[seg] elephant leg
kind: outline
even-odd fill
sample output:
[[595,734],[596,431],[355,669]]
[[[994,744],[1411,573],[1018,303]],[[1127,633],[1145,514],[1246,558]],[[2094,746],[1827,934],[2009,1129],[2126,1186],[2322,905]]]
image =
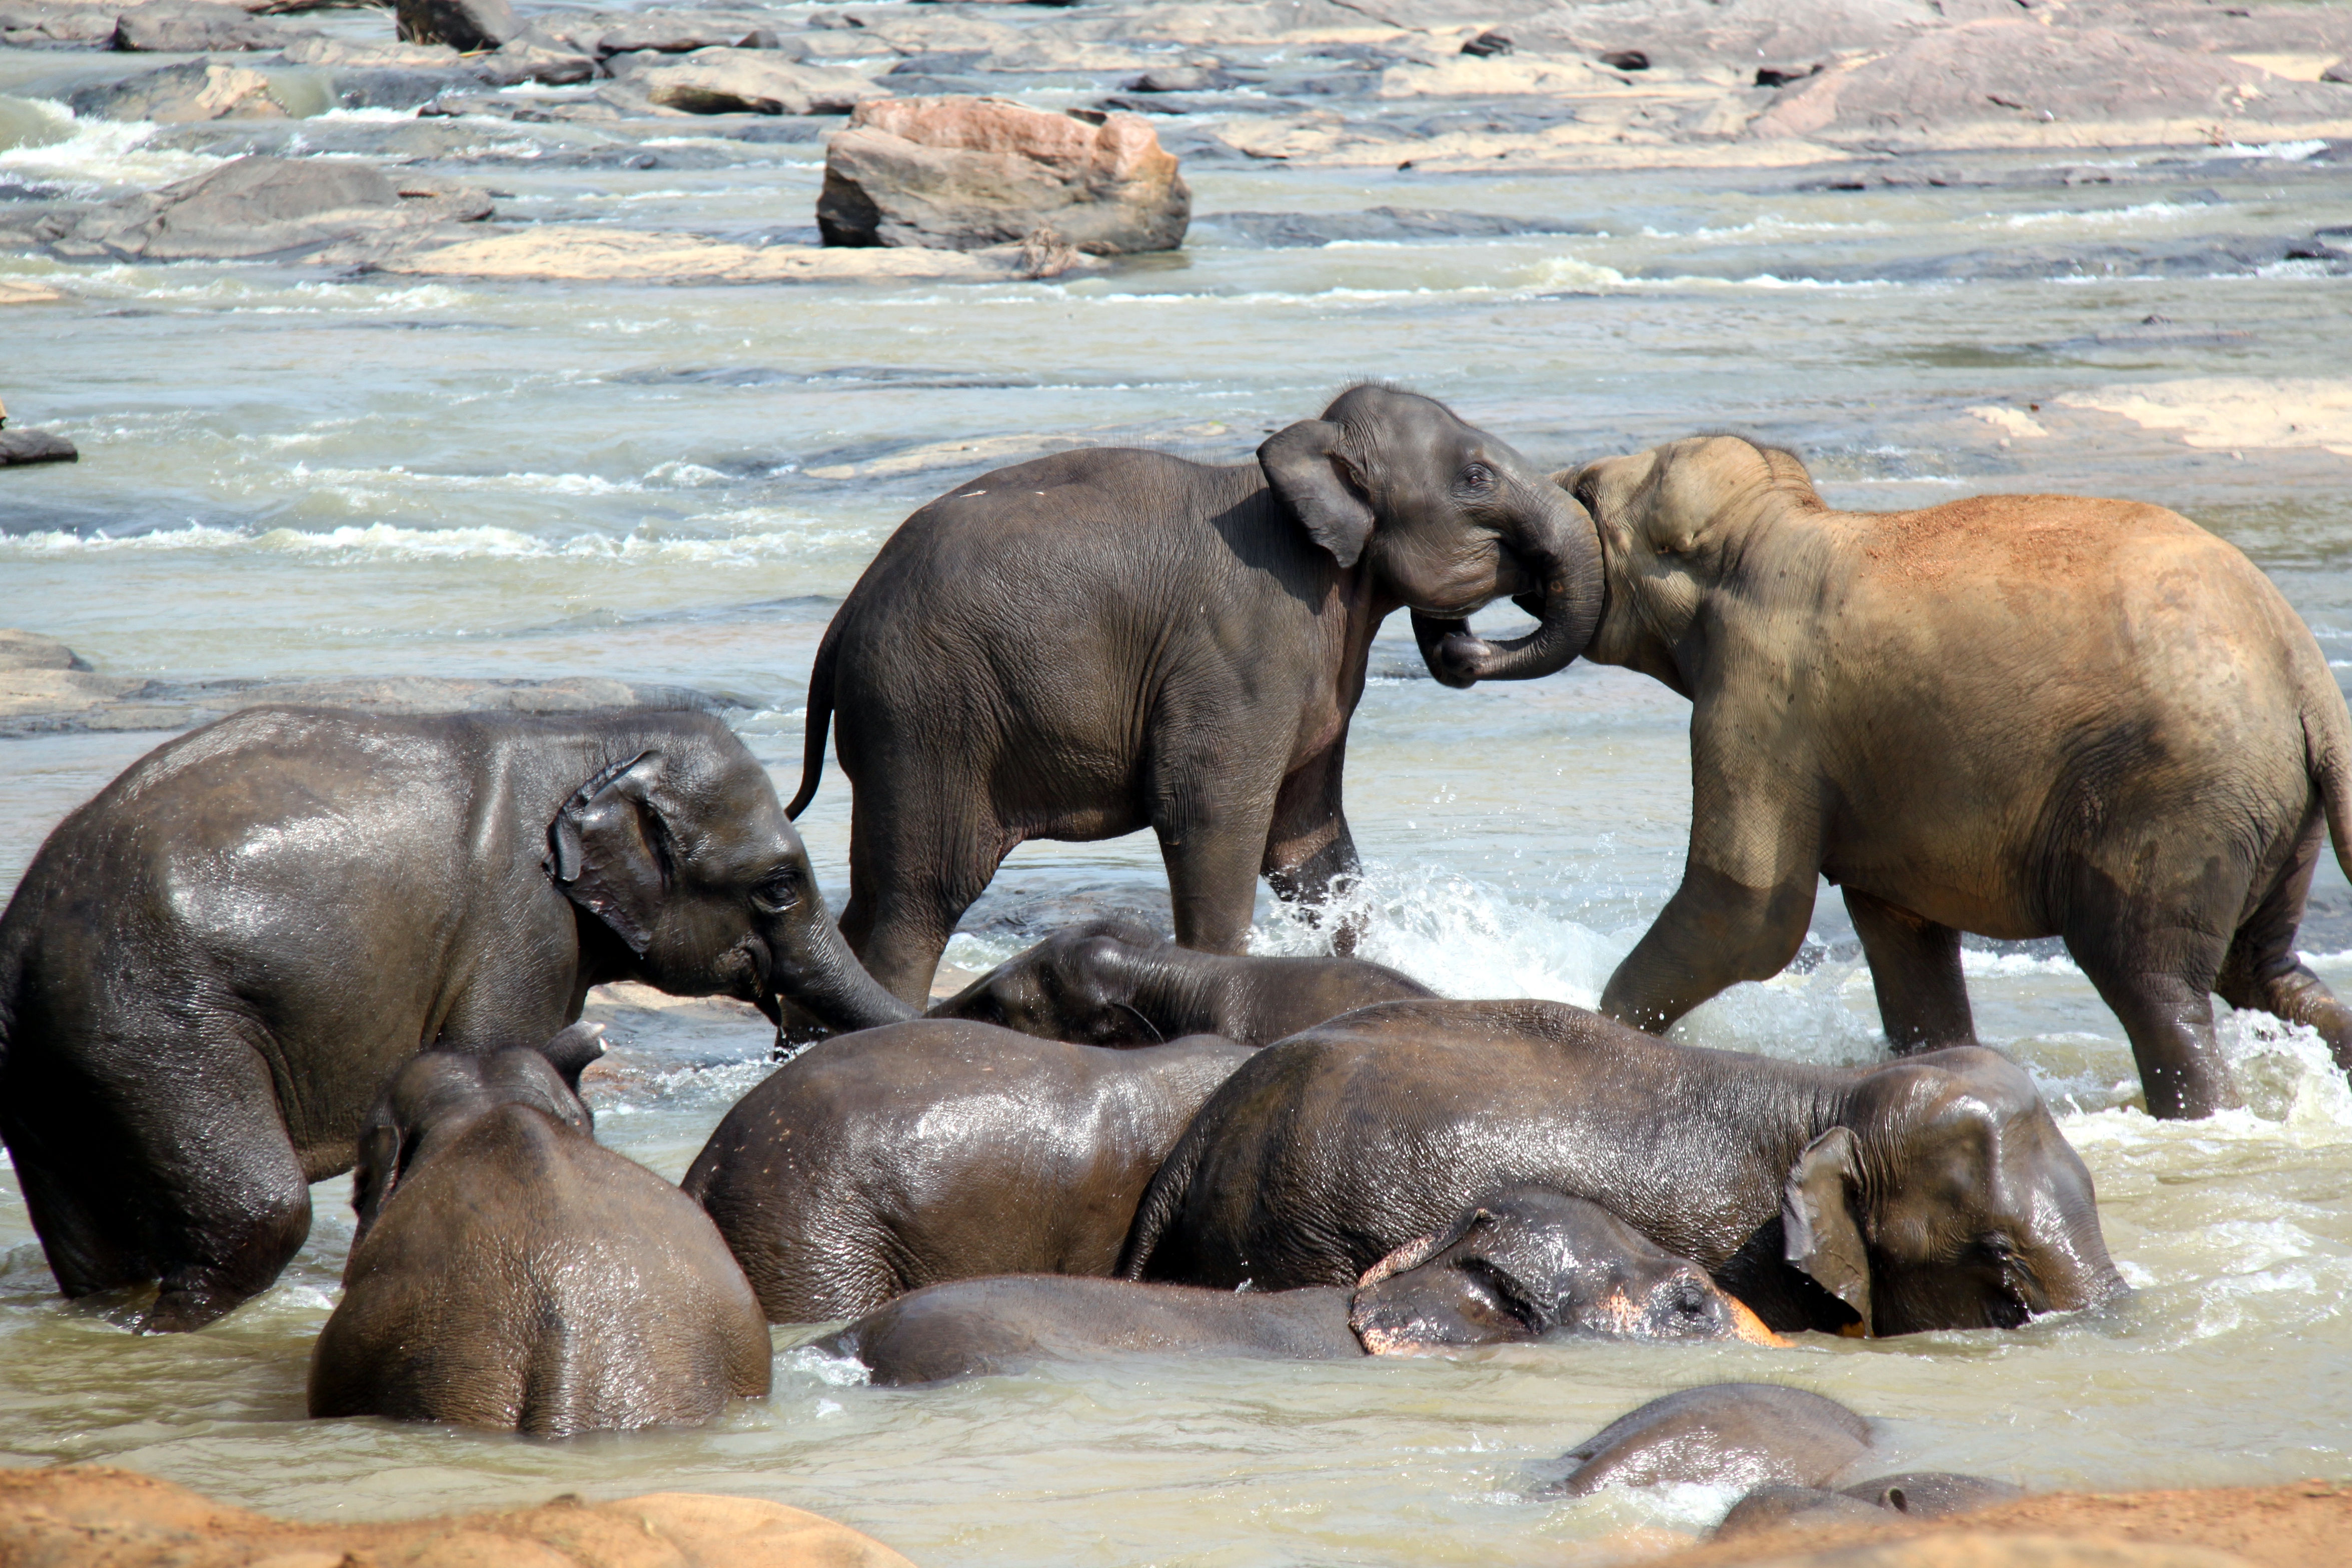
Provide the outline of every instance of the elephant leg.
[[2315,812],[2300,835],[2294,852],[2273,888],[2233,936],[2215,981],[2215,989],[2232,1008],[2267,1012],[2285,1021],[2312,1027],[2327,1044],[2337,1066],[2352,1071],[2352,1012],[2296,956],[2294,945],[2326,827]]
[[2070,921],[2063,935],[2070,954],[2119,1019],[2132,1045],[2150,1115],[2164,1119],[2199,1119],[2242,1103],[2214,1033],[2211,990],[2225,948],[2225,940],[2208,932],[2149,922]]
[[984,791],[975,784],[970,793],[946,789],[939,810],[905,800],[876,800],[876,791],[861,789],[853,799],[850,894],[839,921],[844,938],[875,981],[918,1009],[926,1007],[941,955],[961,915],[984,890],[1016,840],[992,820],[946,817],[945,810],[985,801]]
[[[1305,909],[1311,923],[1321,924],[1317,913],[1344,883],[1360,876],[1360,862],[1339,800],[1343,755],[1337,748],[1285,779],[1278,794],[1260,869],[1277,897]],[[1352,955],[1364,926],[1362,913],[1358,910],[1338,923],[1331,933],[1335,952]]]
[[1884,1027],[1893,1050],[1900,1055],[1936,1048],[1977,1044],[1969,1002],[1960,965],[1960,932],[1927,920],[1893,904],[1850,888],[1843,894],[1870,967]]
[[1170,883],[1175,936],[1179,945],[1203,952],[1234,955],[1245,953],[1274,791],[1265,789],[1255,802],[1226,797],[1203,800],[1197,789],[1164,790],[1155,803],[1151,824],[1160,843]]
[[1776,886],[1747,887],[1716,871],[1694,865],[1654,924],[1610,977],[1597,1010],[1638,1029],[1660,1033],[1693,1009],[1738,981],[1768,979],[1785,968],[1802,943],[1813,906],[1817,873]]

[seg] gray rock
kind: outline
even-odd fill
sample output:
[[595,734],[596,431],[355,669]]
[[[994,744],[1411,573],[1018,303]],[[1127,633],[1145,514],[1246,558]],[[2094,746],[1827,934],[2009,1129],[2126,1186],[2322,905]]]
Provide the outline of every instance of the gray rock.
[[245,259],[297,255],[365,237],[379,237],[486,217],[491,209],[488,196],[477,189],[405,169],[388,173],[367,163],[244,157],[187,181],[100,205],[81,214],[48,243],[61,256],[134,259]]
[[1123,83],[1123,90],[1150,94],[1219,91],[1240,85],[1242,78],[1218,68],[1181,67],[1148,71]]
[[0,671],[43,670],[89,672],[94,668],[59,640],[19,629],[0,629]]
[[275,94],[270,79],[257,70],[197,59],[137,75],[117,82],[91,85],[72,92],[66,101],[79,118],[165,123],[185,123],[225,119],[290,119],[289,108]]
[[991,98],[874,99],[858,104],[847,127],[831,139],[817,210],[819,226],[828,246],[918,246],[965,250],[1024,242],[1043,229],[1087,255],[1109,255],[1177,248],[1189,224],[1191,198],[1174,156],[1164,151],[1148,121],[1139,116],[1076,110],[1055,114]]
[[520,37],[508,41],[496,51],[472,62],[474,75],[488,84],[502,87],[534,81],[545,85],[568,85],[590,80],[596,75],[596,62],[591,56],[564,47],[554,47]]
[[1353,213],[1281,213],[1239,212],[1203,214],[1197,223],[1255,248],[1297,248],[1325,246],[1339,241],[1370,241],[1592,233],[1594,226],[1563,220],[1526,219],[1463,211],[1401,208],[1384,205]]
[[[761,29],[759,18],[743,14],[653,11],[618,18],[604,28],[596,49],[604,56],[648,50],[675,55],[714,47],[759,47],[750,40]],[[889,52],[877,44],[877,52]]]
[[16,47],[36,47],[61,44],[100,44],[110,38],[117,27],[117,9],[99,5],[73,4],[47,4],[41,0],[11,0],[0,5],[0,45]]
[[807,115],[845,113],[862,99],[887,95],[888,89],[853,73],[800,65],[766,51],[714,47],[681,55],[639,54],[624,61],[615,56],[617,85],[638,93],[656,107],[696,114]]
[[0,466],[17,466],[55,462],[77,462],[79,455],[76,445],[68,439],[47,431],[22,428],[0,430]]
[[398,37],[405,42],[423,45],[444,44],[467,53],[497,48],[523,29],[507,0],[397,0],[395,11]]
[[112,48],[124,51],[194,53],[278,48],[300,34],[266,17],[249,16],[231,5],[198,0],[182,5],[162,0],[124,9],[110,41]]

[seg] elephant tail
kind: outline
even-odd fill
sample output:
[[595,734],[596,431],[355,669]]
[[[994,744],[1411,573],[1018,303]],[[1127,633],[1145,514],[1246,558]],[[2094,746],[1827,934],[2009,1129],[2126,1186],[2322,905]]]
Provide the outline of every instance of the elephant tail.
[[845,616],[838,612],[827,628],[813,663],[807,694],[803,779],[797,792],[785,809],[787,817],[796,820],[817,793],[823,773],[827,737],[834,708],[835,674],[839,636]]
[[1202,1128],[1203,1117],[1197,1116],[1156,1173],[1139,1203],[1114,1276],[1134,1281],[1165,1274],[1165,1270],[1153,1269],[1160,1246],[1186,1203],[1208,1141]]
[[2333,679],[2321,672],[2326,686],[2306,702],[2304,718],[2308,771],[2320,795],[2339,866],[2352,878],[2352,716]]

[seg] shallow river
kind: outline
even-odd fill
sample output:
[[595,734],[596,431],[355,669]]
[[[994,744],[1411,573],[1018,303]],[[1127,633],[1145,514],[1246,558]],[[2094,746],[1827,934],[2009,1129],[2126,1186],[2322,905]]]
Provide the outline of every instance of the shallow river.
[[[1728,425],[1799,446],[1836,505],[1907,507],[1988,488],[2123,493],[2171,504],[2242,546],[2277,579],[2339,664],[2352,658],[2352,496],[2342,455],[2200,445],[2088,406],[2137,382],[2340,378],[2352,343],[2352,285],[2305,264],[2122,265],[2120,277],[1997,276],[2007,255],[2189,255],[2203,238],[2288,235],[2352,221],[2352,178],[2305,146],[2102,162],[2110,184],[2061,184],[2049,157],[1940,162],[1974,183],[1802,191],[1808,173],[1355,174],[1216,163],[1192,172],[1201,222],[1186,252],[1066,284],[678,289],[404,283],[207,266],[74,269],[75,301],[0,318],[0,397],[82,444],[80,465],[0,474],[0,621],[62,636],[106,674],[166,676],[614,674],[715,692],[790,793],[808,656],[833,606],[901,516],[1038,434],[1157,444],[1230,460],[1360,375],[1429,390],[1551,463]],[[782,1332],[775,1394],[702,1431],[544,1443],[302,1416],[303,1370],[351,1235],[345,1181],[320,1184],[312,1240],[277,1289],[203,1334],[150,1340],[58,1301],[14,1190],[0,1193],[0,1447],[12,1462],[117,1462],[272,1511],[349,1519],[677,1488],[758,1494],[836,1514],[929,1563],[1550,1563],[1711,1523],[1730,1498],[1705,1489],[1544,1504],[1525,1500],[1524,1470],[1659,1391],[1718,1378],[1774,1378],[1832,1393],[1888,1426],[1899,1464],[1972,1469],[2041,1488],[2352,1477],[2352,1096],[2311,1040],[2246,1017],[2224,1024],[2254,1107],[2194,1126],[2144,1116],[2119,1030],[2065,958],[2042,945],[1969,955],[1980,1029],[2037,1072],[2096,1176],[2108,1243],[2137,1291],[2114,1310],[2021,1331],[1760,1350],[1552,1344],[1444,1359],[1327,1365],[1119,1363],[909,1392],[868,1389]],[[1354,734],[1347,805],[1372,873],[1370,952],[1451,994],[1591,999],[1675,882],[1686,825],[1685,706],[1640,676],[1580,664],[1550,680],[1449,693],[1422,675],[1402,622],[1382,640]],[[722,1008],[598,1000],[618,1050],[593,1081],[602,1137],[671,1177],[763,1071],[764,1026]],[[805,225],[821,172],[812,147],[769,146],[712,171],[581,169],[506,155],[452,165],[505,193],[509,211],[749,228]],[[1868,981],[1832,895],[1795,971],[1701,1009],[1678,1036],[1782,1056],[1860,1063],[1882,1052]],[[1165,900],[1148,837],[1018,851],[948,956],[980,968],[1074,911]],[[1279,250],[1249,248],[1214,214],[1347,210],[1380,204],[1562,218],[1598,233]],[[59,816],[162,735],[70,734],[0,741],[0,891]],[[208,166],[114,131],[64,130],[47,145],[0,151],[0,179],[119,188]],[[2352,981],[2352,895],[2329,864],[2304,944],[2340,990]],[[845,889],[846,792],[835,772],[803,824],[836,904]],[[0,91],[29,92],[76,58],[10,57]],[[2020,410],[2053,434],[2025,435],[1969,408]],[[1302,942],[1262,906],[1264,946]],[[45,276],[50,264],[0,257],[0,277]]]

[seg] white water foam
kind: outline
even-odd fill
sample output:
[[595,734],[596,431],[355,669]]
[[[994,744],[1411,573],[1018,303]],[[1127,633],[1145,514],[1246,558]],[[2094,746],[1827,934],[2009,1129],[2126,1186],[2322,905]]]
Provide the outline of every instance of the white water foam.
[[0,152],[0,172],[80,184],[94,192],[106,185],[158,186],[200,173],[224,163],[224,159],[202,153],[145,147],[158,127],[147,121],[79,120],[63,103],[46,99],[23,99],[36,110],[53,117],[60,137],[38,145],[20,145]]
[[123,537],[47,530],[0,537],[0,560],[117,552],[220,552],[252,550],[317,559],[324,564],[355,560],[557,559],[589,564],[635,565],[648,562],[721,564],[793,559],[872,539],[869,530],[773,526],[796,519],[773,512],[732,513],[737,519],[754,517],[770,526],[704,538],[669,536],[643,528],[620,536],[583,533],[563,538],[539,537],[496,526],[416,529],[390,524],[346,525],[315,532],[277,528],[259,531],[197,523]]

